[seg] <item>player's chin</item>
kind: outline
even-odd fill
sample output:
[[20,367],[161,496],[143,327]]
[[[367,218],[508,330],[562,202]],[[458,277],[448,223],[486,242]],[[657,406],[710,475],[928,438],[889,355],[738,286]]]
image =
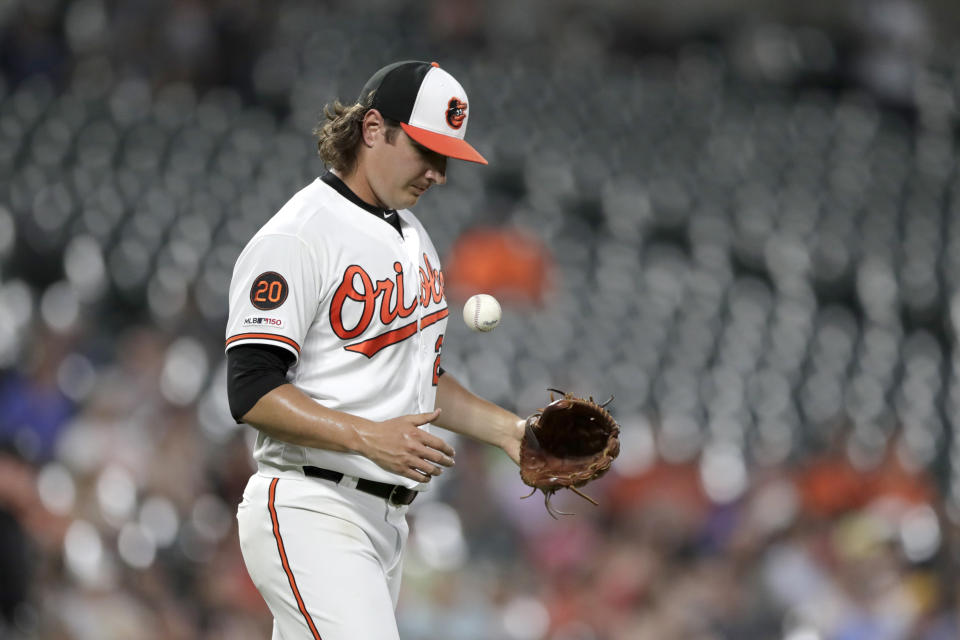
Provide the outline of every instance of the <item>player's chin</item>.
[[411,187],[405,192],[403,200],[403,208],[407,208],[417,203],[419,199],[426,191],[415,187]]

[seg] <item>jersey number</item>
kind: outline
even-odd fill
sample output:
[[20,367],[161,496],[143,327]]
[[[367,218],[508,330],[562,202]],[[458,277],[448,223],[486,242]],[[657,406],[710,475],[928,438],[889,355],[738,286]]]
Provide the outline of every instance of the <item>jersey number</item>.
[[283,291],[283,285],[278,281],[269,282],[263,281],[257,282],[257,290],[253,301],[260,303],[278,303],[281,299]]
[[433,369],[433,376],[432,385],[437,387],[440,375],[440,365],[441,357],[440,353],[443,341],[443,334],[441,334],[436,341],[435,348],[436,357]]
[[269,310],[275,309],[282,305],[287,297],[289,289],[286,281],[278,272],[266,272],[259,275],[254,281],[250,291],[250,300],[252,305],[258,309]]

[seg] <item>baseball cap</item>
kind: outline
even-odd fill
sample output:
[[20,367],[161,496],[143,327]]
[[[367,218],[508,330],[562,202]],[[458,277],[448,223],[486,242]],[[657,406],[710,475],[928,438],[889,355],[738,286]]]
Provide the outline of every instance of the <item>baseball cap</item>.
[[362,89],[359,102],[363,101],[372,91],[376,91],[371,107],[377,109],[383,116],[400,122],[401,126],[408,136],[421,145],[444,156],[484,164],[488,161],[465,140],[465,135],[469,116],[467,95],[462,86],[452,75],[440,68],[437,62],[401,61],[386,66],[378,70],[367,82]]

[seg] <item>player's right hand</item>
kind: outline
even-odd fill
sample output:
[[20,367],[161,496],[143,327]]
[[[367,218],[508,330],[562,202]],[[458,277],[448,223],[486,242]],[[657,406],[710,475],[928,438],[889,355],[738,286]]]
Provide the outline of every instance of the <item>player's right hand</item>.
[[440,415],[440,408],[428,413],[406,415],[380,422],[367,422],[357,428],[359,439],[358,452],[370,459],[382,468],[418,482],[429,482],[433,476],[440,475],[445,467],[453,466],[455,453],[453,448],[442,439],[418,428],[433,421]]

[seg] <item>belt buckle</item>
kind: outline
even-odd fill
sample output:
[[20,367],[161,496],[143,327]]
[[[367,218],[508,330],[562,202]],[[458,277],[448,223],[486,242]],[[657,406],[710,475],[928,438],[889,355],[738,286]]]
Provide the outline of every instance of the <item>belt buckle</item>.
[[388,497],[389,503],[398,506],[407,506],[411,504],[417,496],[418,492],[400,485],[394,485]]
[[402,485],[394,485],[387,498],[388,503],[398,506],[402,505],[399,501],[395,500],[395,495],[397,491],[403,488]]

